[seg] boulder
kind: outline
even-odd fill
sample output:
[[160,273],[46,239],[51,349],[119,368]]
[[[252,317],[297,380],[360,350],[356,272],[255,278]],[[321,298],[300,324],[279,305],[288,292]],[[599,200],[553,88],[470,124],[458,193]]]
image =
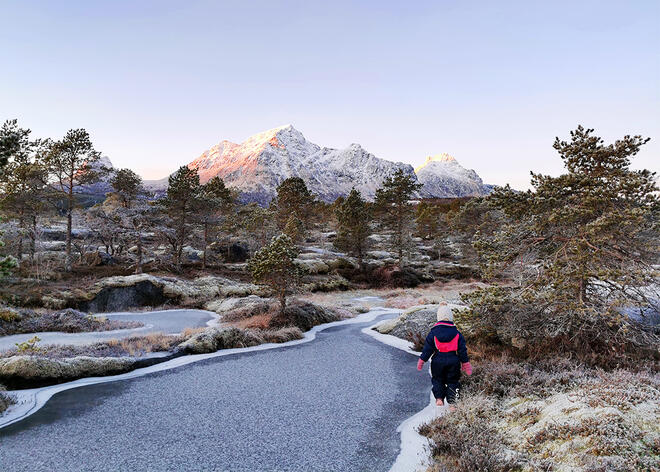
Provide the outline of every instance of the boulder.
[[79,302],[78,308],[84,311],[97,313],[102,312],[122,311],[137,307],[154,306],[162,305],[168,298],[164,295],[163,287],[155,284],[149,280],[143,280],[127,286],[112,286],[104,287],[96,294],[92,300]]
[[263,339],[252,332],[233,327],[223,328],[209,328],[193,336],[183,343],[179,344],[178,348],[187,353],[192,354],[198,354],[211,353],[223,349],[239,348],[246,347],[255,346],[263,343]]
[[213,245],[213,249],[215,253],[222,257],[223,261],[229,263],[240,263],[244,262],[248,259],[249,255],[249,250],[247,246],[239,243],[234,242],[234,243],[222,245],[218,244]]
[[[438,305],[419,305],[405,310],[399,317],[380,324],[375,328],[379,333],[392,335],[407,340],[414,334],[418,334],[425,336],[436,322],[436,314],[438,309]],[[459,309],[465,307],[458,305],[450,304],[451,309]]]
[[233,310],[242,309],[257,305],[271,302],[271,300],[267,298],[263,298],[256,295],[249,295],[251,296],[237,298],[233,297],[224,299],[216,299],[206,303],[204,306],[205,309],[220,314]]
[[298,258],[294,261],[305,269],[307,273],[312,274],[327,274],[330,270],[330,266],[320,259],[302,259]]
[[158,306],[168,301],[186,304],[209,301],[220,296],[225,297],[242,297],[254,294],[262,294],[264,290],[253,284],[240,283],[221,277],[211,276],[203,277],[192,280],[179,279],[172,277],[158,277],[148,274],[137,274],[135,275],[110,277],[100,280],[88,291],[75,291],[71,293],[61,293],[70,301],[70,305],[85,311],[98,312],[119,311],[148,306]]

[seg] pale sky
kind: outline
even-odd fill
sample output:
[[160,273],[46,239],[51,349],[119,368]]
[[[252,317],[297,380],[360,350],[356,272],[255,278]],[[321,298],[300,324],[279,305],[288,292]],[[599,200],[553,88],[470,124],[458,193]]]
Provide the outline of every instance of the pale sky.
[[427,155],[448,152],[466,167],[475,169],[486,182],[528,188],[529,170],[556,175],[563,169],[552,145],[555,136],[565,137],[579,124],[596,129],[607,141],[631,133],[653,138],[635,160],[635,167],[660,171],[660,2],[656,1],[351,1],[68,1],[0,0],[0,58],[0,120],[18,118],[21,125],[33,129],[33,136],[59,138],[70,128],[87,128],[97,148],[119,167],[131,167],[146,178],[161,178],[223,139],[239,142],[257,132],[290,123],[317,145],[342,148],[356,141],[378,157],[419,165]]

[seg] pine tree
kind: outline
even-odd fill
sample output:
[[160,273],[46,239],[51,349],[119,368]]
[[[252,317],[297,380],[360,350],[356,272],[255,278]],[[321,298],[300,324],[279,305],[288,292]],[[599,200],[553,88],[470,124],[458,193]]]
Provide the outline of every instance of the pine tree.
[[18,123],[16,119],[5,121],[0,129],[0,168],[4,167],[12,157],[23,152],[28,148],[29,144],[28,138],[30,133],[30,129],[23,129],[18,127]]
[[164,225],[162,233],[172,248],[173,260],[174,265],[177,270],[181,269],[182,256],[183,248],[189,236],[194,218],[193,213],[199,200],[200,190],[199,176],[196,170],[190,169],[186,166],[181,166],[174,174],[169,177],[167,193],[160,203],[169,219]]
[[294,211],[289,217],[285,226],[283,230],[283,234],[286,234],[291,239],[293,243],[297,245],[304,239],[306,231],[304,225],[302,221]]
[[292,240],[285,234],[281,234],[272,239],[270,243],[256,252],[248,261],[248,269],[251,273],[255,283],[269,287],[280,303],[280,313],[285,314],[287,292],[296,287],[303,273],[302,268],[294,261],[299,252]]
[[93,170],[93,165],[100,159],[100,153],[95,150],[88,133],[83,129],[72,129],[67,132],[63,139],[54,143],[46,156],[46,164],[54,180],[54,186],[60,194],[65,198],[67,222],[66,245],[66,271],[71,271],[72,265],[71,247],[72,243],[72,214],[76,203],[74,193],[75,187],[82,184],[88,184],[98,180],[99,176],[97,172]]
[[114,174],[110,181],[111,186],[119,198],[123,207],[126,208],[130,208],[133,201],[145,192],[142,186],[142,178],[132,170],[128,169],[119,169]]
[[230,189],[226,187],[224,182],[221,178],[216,176],[211,179],[205,184],[201,186],[196,207],[197,218],[201,225],[203,230],[203,249],[202,268],[206,270],[207,262],[207,252],[212,230],[216,227],[221,224],[223,217],[227,216],[231,210],[233,199],[232,193]]
[[254,202],[240,207],[238,211],[238,216],[236,220],[238,229],[244,232],[250,248],[254,250],[264,246],[277,234],[277,230],[274,213],[271,209],[263,208]]
[[[29,132],[25,134],[18,132],[18,128],[16,120],[6,121],[0,131],[0,172],[9,160],[21,147],[20,143],[25,141]],[[0,278],[9,274],[12,269],[16,267],[16,260],[10,256],[0,256]],[[0,239],[0,249],[4,246],[4,242]]]
[[399,268],[403,265],[404,257],[411,247],[414,216],[414,207],[410,202],[413,196],[422,186],[415,179],[414,175],[407,174],[401,169],[397,169],[394,174],[385,180],[382,187],[376,191],[375,204],[380,218],[381,224],[391,232],[391,246],[397,254]]
[[520,267],[519,287],[507,290],[497,289],[472,295],[475,302],[471,322],[508,340],[517,336],[519,344],[550,339],[559,347],[560,342],[575,348],[587,346],[600,352],[610,352],[634,345],[648,347],[648,333],[634,320],[623,314],[622,310],[637,307],[641,312],[657,305],[657,296],[649,295],[657,282],[655,268],[660,256],[660,199],[654,173],[647,170],[631,170],[630,160],[648,140],[639,136],[627,136],[608,146],[589,129],[579,128],[571,133],[571,140],[567,142],[557,138],[554,145],[566,167],[568,173],[555,177],[531,173],[533,190],[519,194],[508,188],[497,189],[488,199],[489,204],[503,213],[509,221],[491,235],[475,234],[475,246],[491,271]]
[[363,259],[367,246],[368,237],[372,234],[371,222],[372,218],[371,211],[368,204],[362,197],[359,191],[353,188],[347,197],[335,206],[335,213],[338,224],[337,236],[333,244],[338,249],[356,257],[360,270],[363,270]]
[[33,258],[35,251],[36,230],[38,218],[44,211],[48,194],[47,179],[47,170],[44,163],[43,154],[49,145],[49,141],[28,141],[30,130],[19,129],[12,120],[14,132],[22,138],[15,141],[15,146],[7,164],[0,172],[0,206],[6,214],[18,221],[19,229],[17,249],[17,257],[20,262],[24,253],[24,237],[28,236],[30,243],[29,253]]
[[314,201],[314,197],[307,187],[303,179],[296,177],[290,177],[283,181],[277,188],[277,197],[270,205],[275,209],[277,223],[279,228],[283,229],[291,214],[296,213],[307,229],[309,227]]
[[442,215],[439,207],[429,202],[422,201],[417,206],[415,210],[415,221],[417,234],[424,239],[432,239],[437,236]]

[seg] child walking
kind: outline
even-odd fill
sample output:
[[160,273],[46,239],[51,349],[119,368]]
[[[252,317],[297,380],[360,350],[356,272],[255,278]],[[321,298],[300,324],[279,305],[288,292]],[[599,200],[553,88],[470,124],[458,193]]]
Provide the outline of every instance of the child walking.
[[449,405],[454,404],[459,394],[461,370],[470,376],[472,371],[467,352],[465,340],[454,324],[452,310],[444,301],[437,310],[437,322],[432,328],[427,337],[416,368],[421,371],[425,362],[432,356],[431,368],[432,380],[432,390],[437,406],[442,406],[445,397]]

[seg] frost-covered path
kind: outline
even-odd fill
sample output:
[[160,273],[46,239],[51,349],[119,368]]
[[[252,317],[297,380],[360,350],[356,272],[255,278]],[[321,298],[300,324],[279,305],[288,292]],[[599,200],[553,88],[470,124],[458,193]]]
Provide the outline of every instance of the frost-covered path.
[[83,387],[58,393],[39,411],[25,420],[0,430],[0,470],[7,471],[107,471],[180,471],[388,471],[399,451],[398,424],[428,405],[429,379],[415,370],[414,357],[398,349],[385,345],[360,331],[370,323],[342,325],[319,332],[312,342],[270,350],[249,352],[204,360],[196,363],[134,379]]

